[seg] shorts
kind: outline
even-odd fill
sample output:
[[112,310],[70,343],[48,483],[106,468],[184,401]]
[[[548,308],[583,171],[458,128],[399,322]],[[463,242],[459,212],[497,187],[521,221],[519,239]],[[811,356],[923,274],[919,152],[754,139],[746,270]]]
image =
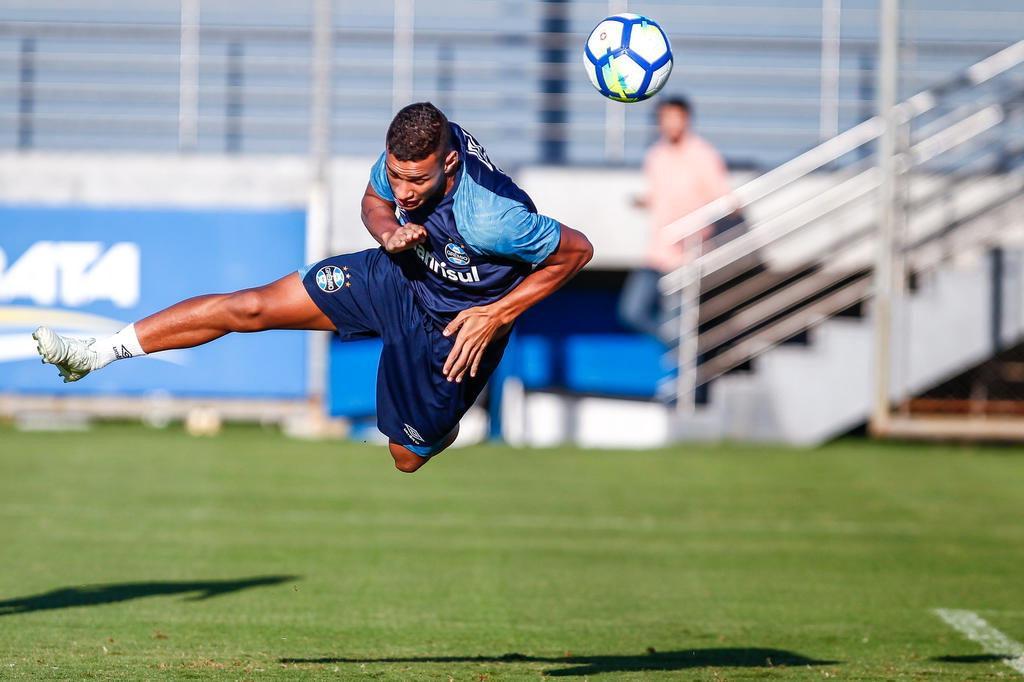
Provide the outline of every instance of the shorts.
[[466,374],[461,383],[449,382],[441,371],[456,338],[443,336],[441,327],[423,311],[401,269],[382,248],[330,257],[299,272],[305,288],[311,298],[334,325],[342,341],[379,337],[384,341],[378,369],[376,396],[378,429],[393,441],[424,457],[435,454],[458,425],[462,417],[474,403],[500,361],[509,336],[493,340],[484,354],[476,378]]

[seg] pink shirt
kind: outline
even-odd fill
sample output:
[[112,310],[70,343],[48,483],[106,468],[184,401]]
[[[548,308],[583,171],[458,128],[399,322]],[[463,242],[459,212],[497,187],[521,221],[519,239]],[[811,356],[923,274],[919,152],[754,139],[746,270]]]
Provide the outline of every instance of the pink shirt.
[[648,188],[646,198],[651,220],[652,233],[649,241],[647,262],[650,267],[663,272],[674,270],[686,262],[686,256],[682,245],[669,239],[664,228],[676,220],[712,201],[731,192],[727,170],[721,156],[709,143],[692,133],[688,133],[678,145],[660,141],[651,147],[645,158],[644,169]]

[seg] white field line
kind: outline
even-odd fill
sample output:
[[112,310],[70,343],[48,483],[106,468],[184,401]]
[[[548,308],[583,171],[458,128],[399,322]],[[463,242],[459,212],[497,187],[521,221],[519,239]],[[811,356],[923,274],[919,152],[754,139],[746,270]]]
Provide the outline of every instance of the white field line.
[[981,645],[986,653],[1008,657],[1002,662],[1024,676],[1024,645],[1008,637],[975,613],[968,610],[936,609],[935,613],[944,621],[967,638]]

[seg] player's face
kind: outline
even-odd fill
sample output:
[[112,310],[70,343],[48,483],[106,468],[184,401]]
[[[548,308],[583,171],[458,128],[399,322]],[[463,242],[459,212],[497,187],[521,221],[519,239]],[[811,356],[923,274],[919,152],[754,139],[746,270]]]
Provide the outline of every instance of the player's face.
[[658,111],[658,120],[659,130],[662,137],[671,143],[678,143],[688,132],[690,121],[689,113],[680,107],[676,106],[663,106]]
[[458,153],[454,151],[444,152],[439,150],[424,159],[417,161],[401,161],[389,152],[386,163],[389,182],[397,204],[404,210],[408,211],[417,209],[430,201],[443,195],[448,188],[449,181],[453,176],[458,164]]

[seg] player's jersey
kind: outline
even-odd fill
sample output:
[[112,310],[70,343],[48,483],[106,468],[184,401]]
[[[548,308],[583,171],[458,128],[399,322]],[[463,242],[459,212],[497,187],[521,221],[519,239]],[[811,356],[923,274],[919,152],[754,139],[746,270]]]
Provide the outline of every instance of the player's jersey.
[[[463,309],[488,304],[500,299],[558,248],[560,237],[560,223],[538,213],[530,197],[490,160],[480,144],[458,125],[451,123],[452,144],[459,154],[461,164],[452,190],[435,205],[408,212],[398,209],[399,222],[420,224],[427,230],[428,240],[412,249],[392,256],[408,279],[417,301],[431,318],[443,326]],[[371,186],[381,198],[394,203],[394,196],[388,181],[383,153],[371,171]]]

